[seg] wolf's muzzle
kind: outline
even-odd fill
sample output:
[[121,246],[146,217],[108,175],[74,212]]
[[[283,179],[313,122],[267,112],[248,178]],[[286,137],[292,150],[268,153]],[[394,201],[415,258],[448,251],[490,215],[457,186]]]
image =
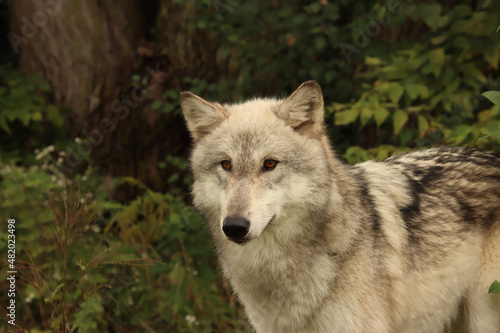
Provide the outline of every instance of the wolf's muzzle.
[[228,238],[233,241],[240,244],[244,243],[247,240],[243,238],[248,234],[250,223],[246,218],[235,216],[237,217],[226,217],[223,222],[223,228],[222,226],[223,231]]

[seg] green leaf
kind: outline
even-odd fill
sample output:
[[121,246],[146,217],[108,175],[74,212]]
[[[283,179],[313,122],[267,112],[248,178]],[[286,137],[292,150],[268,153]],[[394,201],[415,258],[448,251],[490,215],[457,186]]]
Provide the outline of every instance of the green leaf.
[[162,105],[163,101],[159,100],[156,101],[155,101],[151,104],[151,108],[154,110],[155,110],[159,109]]
[[462,49],[467,50],[471,47],[471,43],[470,43],[468,38],[462,35],[458,35],[460,36],[455,37],[453,41],[454,46],[455,46]]
[[0,117],[0,127],[4,130],[10,135],[12,134],[12,132],[6,121],[6,118],[4,117]]
[[497,105],[500,105],[500,92],[496,91],[487,91],[482,94],[482,95],[489,99],[491,102]]
[[352,123],[356,121],[359,115],[359,109],[353,108],[348,110],[335,113],[335,125],[346,125]]
[[401,132],[399,135],[400,142],[401,146],[407,146],[409,141],[412,139],[414,131],[408,128],[403,127],[401,130]]
[[471,133],[471,128],[470,126],[466,124],[462,124],[455,129],[449,138],[448,142],[455,144],[460,144],[464,142],[469,134]]
[[422,115],[419,115],[418,118],[418,128],[420,133],[420,137],[421,139],[425,136],[425,132],[428,130],[429,126],[427,119]]
[[404,84],[404,87],[406,92],[410,98],[410,99],[414,100],[418,98],[419,92],[419,84]]
[[365,62],[367,65],[374,66],[382,64],[382,60],[379,58],[367,56],[365,59]]
[[179,178],[179,174],[175,173],[171,175],[167,180],[168,183],[171,183],[175,181]]
[[321,9],[322,7],[320,3],[318,2],[314,2],[316,3],[313,3],[307,7],[308,11],[310,11],[312,13],[318,13]]
[[404,90],[403,88],[399,83],[395,82],[391,82],[389,86],[389,96],[390,100],[394,103],[398,103],[400,99],[403,94]]
[[454,22],[449,29],[450,32],[455,34],[462,33],[467,33],[471,28],[474,23],[475,22],[473,22],[469,20],[458,20]]
[[489,289],[488,293],[491,293],[500,294],[500,282],[496,280],[495,280],[491,285]]
[[493,68],[498,69],[498,67],[500,56],[500,45],[499,45],[495,43],[487,46],[485,51],[484,54],[486,60],[490,63]]
[[41,121],[42,119],[42,114],[38,111],[36,112],[35,112],[31,115],[31,119],[35,121]]
[[375,108],[374,113],[375,122],[379,128],[385,120],[386,120],[390,113],[389,112],[386,108],[382,107],[377,107],[379,108]]
[[445,41],[447,40],[448,36],[449,35],[445,34],[443,35],[431,38],[430,39],[431,43],[435,45],[437,45],[441,44]]
[[163,112],[167,113],[172,111],[176,109],[176,105],[171,103],[165,103],[161,109]]
[[206,28],[207,25],[207,21],[203,20],[199,20],[197,23],[198,28],[202,29]]
[[361,147],[357,146],[352,146],[347,149],[345,155],[344,153],[344,158],[346,159],[348,163],[353,163],[366,161],[371,159],[367,151]]
[[361,122],[361,127],[364,127],[368,121],[369,120],[373,117],[373,111],[372,109],[367,107],[363,107],[361,110],[361,118],[360,116]]
[[393,120],[394,134],[398,135],[403,127],[406,123],[407,122],[409,117],[407,113],[401,110],[396,110],[393,115]]
[[472,12],[471,7],[467,5],[463,4],[460,4],[453,7],[453,11],[458,17],[462,18],[471,14]]
[[314,39],[316,49],[318,50],[322,50],[324,49],[326,45],[326,41],[324,37],[319,36]]
[[17,117],[22,123],[24,126],[28,126],[29,124],[30,114],[29,116],[28,110],[18,110],[20,111]]
[[415,70],[417,69],[428,60],[429,56],[429,54],[427,53],[423,53],[425,54],[420,55],[409,60],[408,63],[410,65],[409,68]]
[[59,108],[53,105],[50,105],[46,107],[47,119],[51,121],[56,127],[61,127],[64,123],[64,119],[61,115]]
[[433,73],[436,78],[438,78],[440,74],[445,61],[445,56],[444,49],[442,48],[439,48],[435,49],[429,53],[429,59],[430,63],[435,64],[435,69],[434,67]]
[[427,86],[420,84],[422,85],[418,85],[418,89],[420,97],[424,99],[429,97],[429,90]]
[[420,5],[420,13],[422,20],[424,20],[427,25],[434,31],[438,28],[439,22],[439,18],[441,14],[441,6],[439,3],[431,4],[425,4],[425,3]]
[[429,91],[426,85],[420,84],[408,83],[404,85],[405,90],[409,96],[412,100],[419,98],[417,97],[419,96],[424,99],[429,97]]

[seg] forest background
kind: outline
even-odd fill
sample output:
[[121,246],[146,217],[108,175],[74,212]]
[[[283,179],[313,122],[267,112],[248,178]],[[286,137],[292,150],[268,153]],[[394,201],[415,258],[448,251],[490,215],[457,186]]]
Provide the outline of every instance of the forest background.
[[[217,268],[213,247],[202,217],[191,207],[188,159],[190,143],[179,104],[179,91],[190,90],[206,99],[229,102],[256,96],[286,96],[306,80],[315,80],[322,86],[329,134],[338,155],[348,163],[385,158],[396,153],[442,145],[458,145],[500,151],[500,105],[500,35],[500,1],[491,0],[469,1],[365,0],[269,1],[233,0],[117,1],[109,0],[0,0],[0,256],[0,290],[9,291],[8,270],[16,270],[15,297],[0,293],[0,330],[19,332],[250,332],[241,308]],[[15,298],[15,325],[9,324],[9,303]],[[15,255],[8,251],[7,239],[15,240]]]

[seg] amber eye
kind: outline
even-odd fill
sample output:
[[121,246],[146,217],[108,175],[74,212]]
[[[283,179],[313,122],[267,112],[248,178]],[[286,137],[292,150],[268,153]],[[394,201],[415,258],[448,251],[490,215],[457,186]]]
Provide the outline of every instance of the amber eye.
[[270,171],[274,169],[278,163],[278,161],[274,160],[265,160],[264,163],[264,171]]
[[231,167],[232,167],[231,161],[227,160],[225,160],[220,163],[222,167],[225,171],[231,171]]

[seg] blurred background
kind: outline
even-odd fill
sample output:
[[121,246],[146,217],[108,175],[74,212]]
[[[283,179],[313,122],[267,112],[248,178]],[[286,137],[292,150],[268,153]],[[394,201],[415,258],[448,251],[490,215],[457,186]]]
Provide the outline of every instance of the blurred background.
[[[228,102],[256,96],[287,96],[304,81],[313,79],[322,86],[329,134],[338,155],[348,163],[385,158],[396,153],[446,144],[500,151],[500,107],[491,102],[500,102],[499,40],[500,2],[493,0],[468,1],[366,0],[264,1],[242,0],[85,0],[0,0],[0,212],[2,224],[0,231],[0,289],[7,290],[7,264],[13,264],[18,272],[16,286],[16,327],[5,321],[10,297],[0,293],[0,331],[27,332],[250,332],[242,311],[217,267],[213,247],[203,220],[191,206],[189,191],[192,181],[187,160],[191,144],[179,104],[179,91],[189,90],[209,100]],[[7,219],[15,219],[16,259],[8,262],[7,247]]]

